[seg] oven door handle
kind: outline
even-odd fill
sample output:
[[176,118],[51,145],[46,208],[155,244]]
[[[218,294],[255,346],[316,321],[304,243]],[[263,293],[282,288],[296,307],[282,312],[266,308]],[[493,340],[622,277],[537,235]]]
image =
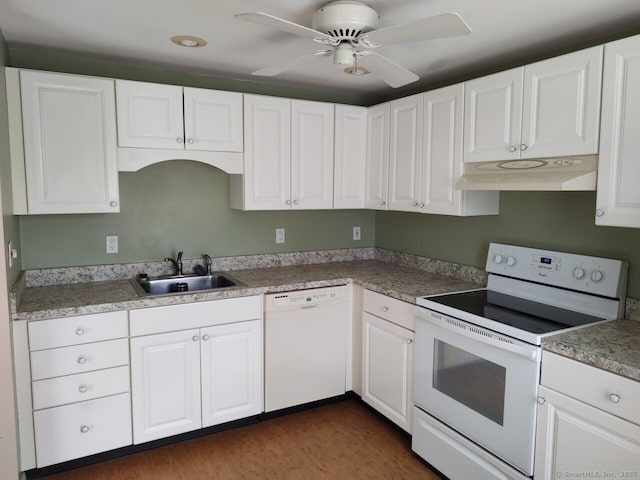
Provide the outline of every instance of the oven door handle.
[[417,318],[430,324],[432,328],[447,330],[455,334],[464,336],[472,339],[518,355],[531,360],[539,361],[540,357],[540,348],[532,346],[526,344],[520,345],[516,343],[510,338],[480,327],[464,322],[431,312],[427,314],[424,312],[419,312]]

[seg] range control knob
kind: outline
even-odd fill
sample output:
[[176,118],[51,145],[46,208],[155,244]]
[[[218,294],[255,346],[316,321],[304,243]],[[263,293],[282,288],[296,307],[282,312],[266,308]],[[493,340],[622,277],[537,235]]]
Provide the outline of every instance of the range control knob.
[[503,261],[503,256],[500,254],[496,254],[494,257],[494,262],[497,264],[501,264]]
[[604,278],[604,274],[602,271],[598,270],[593,270],[590,275],[591,280],[594,282],[601,282]]
[[510,266],[514,266],[517,262],[516,258],[512,256],[508,256],[507,259],[507,265]]
[[580,280],[584,278],[586,274],[586,271],[581,267],[576,267],[573,271],[573,277],[576,279]]

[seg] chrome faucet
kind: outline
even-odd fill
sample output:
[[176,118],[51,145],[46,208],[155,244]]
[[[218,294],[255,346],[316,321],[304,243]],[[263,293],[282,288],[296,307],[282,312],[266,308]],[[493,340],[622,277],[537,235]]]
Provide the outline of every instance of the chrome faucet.
[[182,259],[183,251],[179,251],[177,255],[177,259],[173,260],[175,259],[168,257],[163,260],[171,262],[173,266],[175,271],[175,275],[183,275],[183,266]]
[[207,254],[203,254],[203,258],[205,263],[206,269],[206,273],[207,275],[211,275],[212,271],[212,262],[211,257]]

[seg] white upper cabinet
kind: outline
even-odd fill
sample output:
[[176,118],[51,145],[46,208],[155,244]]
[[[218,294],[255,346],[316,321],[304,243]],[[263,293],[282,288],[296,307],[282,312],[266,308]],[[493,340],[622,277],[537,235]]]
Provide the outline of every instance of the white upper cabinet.
[[291,206],[295,209],[330,209],[333,205],[333,174],[334,142],[334,104],[296,100],[291,100],[292,117],[291,130]]
[[423,96],[424,103],[423,110],[424,117],[422,135],[423,133],[418,203],[419,211],[425,213],[449,215],[475,215],[498,214],[499,208],[499,192],[489,191],[461,191],[455,189],[455,184],[463,174],[462,150],[463,146],[463,118],[464,84],[457,84],[451,86],[427,92]]
[[128,147],[242,152],[242,93],[237,93],[131,81],[117,80],[118,141],[120,147]]
[[389,210],[419,211],[419,172],[422,150],[423,94],[418,94],[390,102],[390,128],[389,187]]
[[365,207],[369,209],[387,210],[388,206],[389,146],[390,118],[390,103],[384,103],[368,108],[367,114],[367,131],[366,162]]
[[333,158],[334,108],[333,104],[254,95],[245,95],[244,108],[245,138],[244,175],[231,178],[231,207],[247,210],[330,209],[333,203]]
[[466,82],[465,107],[465,139],[464,162],[494,161],[527,158],[597,154],[598,147],[602,60],[603,46],[598,46]]
[[[7,85],[20,89],[20,95],[8,95],[14,99],[10,104],[10,131],[12,147],[12,166],[14,179],[15,213],[46,214],[118,212],[120,207],[116,150],[116,127],[115,104],[113,80],[82,76],[23,70],[19,72],[19,88],[17,70],[7,69]],[[24,153],[16,150],[17,143],[24,144]],[[14,104],[16,98],[21,98],[21,105]],[[16,183],[15,178],[23,178]]]
[[637,183],[640,175],[640,35],[607,44],[605,48],[605,56],[602,103],[601,138],[597,186],[596,215],[596,225],[603,225],[640,228],[640,190]]
[[367,108],[354,106],[335,105],[335,140],[334,163],[334,196],[333,207],[337,209],[357,209],[365,207],[366,164],[367,154]]

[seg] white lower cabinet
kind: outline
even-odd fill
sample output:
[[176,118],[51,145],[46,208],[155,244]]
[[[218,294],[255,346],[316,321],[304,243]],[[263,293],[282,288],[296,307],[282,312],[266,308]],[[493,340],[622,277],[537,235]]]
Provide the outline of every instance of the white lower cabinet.
[[637,406],[640,399],[640,383],[545,351],[543,355],[541,385],[539,389],[534,480],[575,477],[608,478],[637,478],[640,474],[640,426],[638,422],[639,413]]
[[[40,468],[132,444],[129,362],[127,311],[107,313],[28,322],[30,353],[31,386],[36,467]],[[27,438],[21,440],[21,448],[30,449]]]
[[411,432],[412,419],[413,373],[413,360],[414,322],[412,305],[380,294],[365,290],[364,295],[362,348],[363,352],[362,369],[362,400],[377,410],[406,431]]
[[[263,411],[263,384],[262,325],[259,296],[208,302],[142,309],[131,312],[132,336],[138,332],[151,333],[155,323],[159,330],[169,330],[182,326],[197,327],[174,331],[136,336],[131,339],[131,360],[133,431],[134,445],[258,414]],[[239,307],[234,314],[234,304]]]

